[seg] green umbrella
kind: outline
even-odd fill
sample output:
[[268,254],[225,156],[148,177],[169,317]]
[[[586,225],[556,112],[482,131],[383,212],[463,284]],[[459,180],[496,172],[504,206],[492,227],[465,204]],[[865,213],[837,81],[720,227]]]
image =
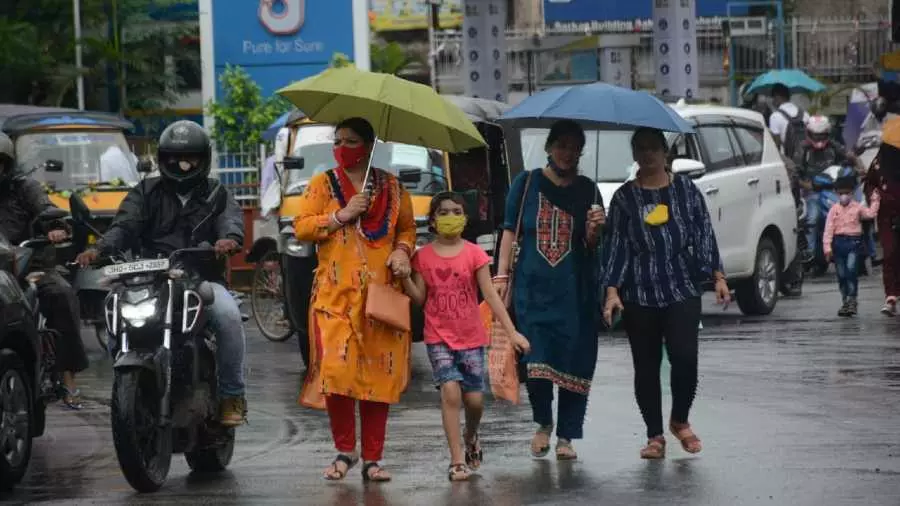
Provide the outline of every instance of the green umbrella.
[[380,140],[423,146],[448,152],[460,152],[486,145],[484,139],[462,111],[442,97],[429,87],[386,74],[362,71],[352,67],[328,69],[318,74],[280,89],[276,92],[291,102],[313,120],[324,123],[334,124],[351,117],[361,117],[370,122]]

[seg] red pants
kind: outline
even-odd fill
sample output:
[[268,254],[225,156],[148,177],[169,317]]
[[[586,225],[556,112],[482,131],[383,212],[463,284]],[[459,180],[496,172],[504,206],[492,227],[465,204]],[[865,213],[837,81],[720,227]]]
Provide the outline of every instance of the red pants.
[[[383,452],[389,404],[377,402],[360,400],[361,443],[362,449],[361,458],[367,462],[381,461]],[[326,399],[326,405],[335,446],[338,452],[348,454],[354,452],[356,445],[356,399],[338,395],[328,395]]]
[[879,213],[878,218],[878,234],[883,250],[883,261],[882,265],[884,290],[886,297],[900,297],[900,262],[900,254],[895,234],[898,234],[893,229],[892,219],[894,215],[890,210],[885,210],[883,206]]

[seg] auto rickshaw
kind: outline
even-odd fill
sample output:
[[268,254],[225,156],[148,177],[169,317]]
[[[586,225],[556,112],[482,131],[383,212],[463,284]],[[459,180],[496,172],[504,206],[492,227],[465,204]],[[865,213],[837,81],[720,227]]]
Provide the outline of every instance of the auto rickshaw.
[[[69,210],[69,196],[73,193],[80,194],[91,210],[94,230],[76,230],[72,250],[58,250],[60,260],[69,260],[79,250],[96,241],[97,235],[108,227],[129,189],[140,181],[138,159],[132,154],[125,136],[126,131],[133,129],[132,123],[111,114],[67,109],[12,105],[0,105],[0,129],[13,139],[19,170],[32,171],[29,175],[43,184],[52,202],[62,209]],[[83,322],[95,327],[98,340],[105,350],[106,337],[105,324],[102,306],[107,290],[99,285],[100,270],[79,269],[71,281],[78,292]]]
[[[332,154],[334,126],[301,119],[288,126],[291,133],[282,173],[278,175],[281,183],[281,202],[276,216],[260,222],[247,261],[257,265],[251,297],[255,319],[264,335],[272,341],[286,341],[296,330],[304,363],[308,358],[308,342],[307,329],[310,294],[316,261],[315,245],[295,240],[292,223],[298,209],[300,196],[311,176],[337,166]],[[471,221],[463,236],[490,251],[494,250],[494,231],[502,216],[503,201],[509,182],[505,165],[502,129],[488,121],[484,114],[462,106],[488,142],[490,147],[450,154],[418,146],[379,142],[374,151],[373,166],[393,172],[411,194],[417,227],[417,247],[427,244],[433,237],[428,229],[427,214],[432,196],[446,190],[460,191],[466,198]],[[411,313],[413,318],[413,341],[422,341],[423,316],[420,309],[414,307]],[[506,108],[504,103],[491,108],[498,116]]]

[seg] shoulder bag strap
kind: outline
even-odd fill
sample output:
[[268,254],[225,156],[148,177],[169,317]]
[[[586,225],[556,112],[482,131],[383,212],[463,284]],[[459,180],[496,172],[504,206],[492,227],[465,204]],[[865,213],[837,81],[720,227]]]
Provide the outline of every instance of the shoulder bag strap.
[[529,171],[527,175],[522,194],[520,198],[515,235],[510,252],[509,269],[508,273],[509,277],[507,282],[508,288],[506,294],[506,304],[508,307],[511,297],[514,274],[520,248],[519,244],[521,239],[521,232],[524,208],[533,173],[533,171]]

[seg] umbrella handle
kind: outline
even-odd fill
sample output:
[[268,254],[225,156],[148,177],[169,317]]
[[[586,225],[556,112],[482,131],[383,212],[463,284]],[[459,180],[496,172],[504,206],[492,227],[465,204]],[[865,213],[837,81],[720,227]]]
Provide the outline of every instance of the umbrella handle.
[[378,137],[376,136],[373,142],[373,147],[368,160],[362,188],[363,188],[363,191],[367,191],[367,188],[372,167],[372,161],[374,157],[374,152],[377,146]]

